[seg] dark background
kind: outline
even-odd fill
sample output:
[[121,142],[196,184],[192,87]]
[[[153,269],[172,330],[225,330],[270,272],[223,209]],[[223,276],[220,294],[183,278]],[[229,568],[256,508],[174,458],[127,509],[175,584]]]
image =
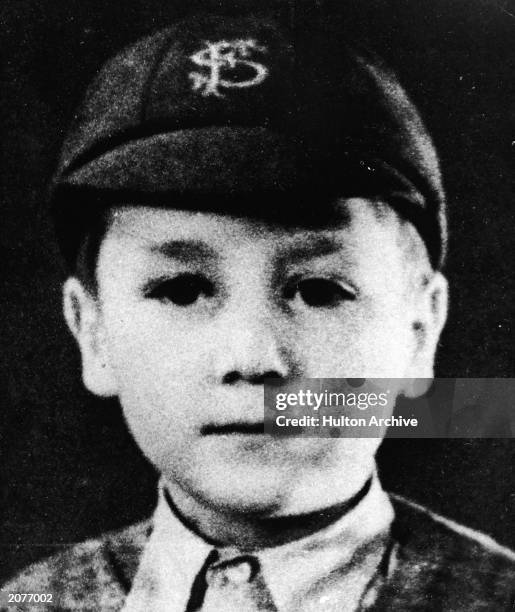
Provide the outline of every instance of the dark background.
[[[171,0],[59,0],[3,0],[0,12],[4,60],[1,121],[3,174],[0,249],[2,276],[0,331],[0,454],[0,579],[62,542],[76,540],[135,519],[152,510],[155,475],[138,453],[124,429],[117,403],[94,400],[80,386],[78,355],[61,319],[60,284],[64,277],[44,203],[44,190],[72,113],[99,64],[127,43],[200,7],[230,13],[247,11],[252,2],[199,2]],[[451,238],[447,272],[452,289],[450,318],[441,343],[436,375],[447,377],[514,377],[512,314],[514,291],[513,271],[515,118],[515,2],[487,0],[318,1],[289,3],[267,1],[258,3],[283,13],[331,11],[348,31],[366,38],[395,68],[420,109],[440,151],[448,195]],[[381,471],[386,485],[454,519],[491,534],[500,541],[515,548],[514,439],[489,440],[389,440],[380,452]]]

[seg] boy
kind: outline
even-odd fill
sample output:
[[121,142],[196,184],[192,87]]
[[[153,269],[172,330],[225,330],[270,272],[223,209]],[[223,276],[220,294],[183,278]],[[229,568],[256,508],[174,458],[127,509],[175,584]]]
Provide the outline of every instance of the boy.
[[272,378],[286,384],[297,379],[362,377],[411,379],[432,377],[434,353],[446,315],[447,285],[441,270],[445,247],[444,198],[435,151],[416,111],[393,76],[374,57],[352,48],[327,26],[287,27],[268,17],[221,19],[204,15],[151,35],[112,59],[93,84],[66,143],[53,187],[56,224],[64,253],[73,270],[64,287],[64,315],[81,351],[85,387],[101,397],[119,396],[129,428],[140,447],[161,473],[159,502],[152,520],[74,547],[27,569],[4,589],[10,592],[52,592],[55,606],[62,609],[210,611],[411,609],[430,610],[511,609],[514,593],[514,556],[488,539],[383,492],[374,469],[379,438],[326,439],[270,436],[263,429],[263,383]]

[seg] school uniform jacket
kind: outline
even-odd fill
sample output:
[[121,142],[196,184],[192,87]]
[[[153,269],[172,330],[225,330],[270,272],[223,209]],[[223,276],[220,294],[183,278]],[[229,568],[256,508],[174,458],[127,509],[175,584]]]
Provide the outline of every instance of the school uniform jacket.
[[[400,497],[390,496],[395,512],[388,554],[376,577],[362,608],[376,612],[387,610],[443,611],[447,612],[502,611],[515,611],[515,555],[486,536],[460,526]],[[27,568],[1,589],[5,592],[30,593],[54,593],[54,604],[44,604],[44,610],[78,610],[121,611],[130,589],[144,548],[152,529],[152,520],[146,520],[116,532],[69,547],[49,558]],[[22,610],[31,608],[19,603],[15,608],[2,608],[2,610]]]

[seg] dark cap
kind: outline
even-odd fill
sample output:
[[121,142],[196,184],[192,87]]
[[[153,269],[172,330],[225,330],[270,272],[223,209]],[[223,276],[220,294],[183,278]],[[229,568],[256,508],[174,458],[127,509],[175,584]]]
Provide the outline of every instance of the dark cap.
[[415,225],[426,245],[434,268],[441,266],[445,248],[444,196],[436,153],[417,111],[392,73],[374,56],[349,44],[338,32],[314,24],[292,27],[264,17],[227,18],[204,16],[186,20],[137,42],[107,63],[90,87],[63,147],[61,161],[51,187],[58,236],[68,261],[72,261],[88,218],[106,205],[143,203],[179,208],[315,223],[334,217],[339,197],[366,197],[384,200]]

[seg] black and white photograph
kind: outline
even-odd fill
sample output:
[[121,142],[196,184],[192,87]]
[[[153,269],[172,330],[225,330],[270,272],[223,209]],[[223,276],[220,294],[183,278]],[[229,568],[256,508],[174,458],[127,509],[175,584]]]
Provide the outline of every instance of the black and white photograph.
[[105,2],[98,0],[5,0],[0,9],[2,49],[2,154],[0,440],[0,611],[214,612],[515,611],[515,361],[513,328],[515,285],[515,3],[511,0],[132,0]]

